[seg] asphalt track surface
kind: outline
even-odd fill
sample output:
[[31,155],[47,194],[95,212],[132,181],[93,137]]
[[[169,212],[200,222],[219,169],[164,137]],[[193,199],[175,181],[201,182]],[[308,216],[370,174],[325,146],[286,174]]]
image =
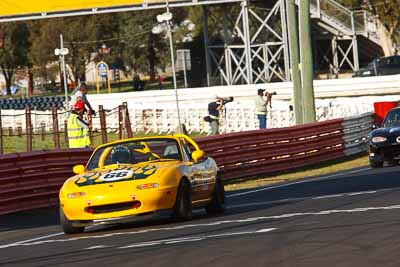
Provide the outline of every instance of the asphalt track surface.
[[228,266],[232,267],[277,266],[400,266],[400,167],[389,167],[381,169],[360,168],[340,174],[318,177],[299,182],[250,190],[230,192],[227,196],[228,208],[226,214],[216,217],[209,216],[202,210],[196,211],[193,221],[178,223],[167,221],[149,221],[130,224],[107,226],[93,226],[83,234],[66,236],[60,231],[57,209],[46,209],[0,217],[0,266],[179,266]]

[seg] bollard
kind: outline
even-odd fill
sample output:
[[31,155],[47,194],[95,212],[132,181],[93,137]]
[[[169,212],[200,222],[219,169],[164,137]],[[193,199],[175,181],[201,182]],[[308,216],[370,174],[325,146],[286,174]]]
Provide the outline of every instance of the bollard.
[[41,123],[41,141],[45,141],[45,123]]
[[18,137],[22,137],[22,128],[23,127],[19,126],[17,128],[17,133]]

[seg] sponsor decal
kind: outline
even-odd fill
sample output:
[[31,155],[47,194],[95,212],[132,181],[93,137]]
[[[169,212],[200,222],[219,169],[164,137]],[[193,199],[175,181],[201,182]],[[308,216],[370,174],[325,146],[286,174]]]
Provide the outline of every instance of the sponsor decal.
[[131,178],[133,175],[133,171],[131,170],[117,170],[110,172],[103,175],[99,177],[100,180],[105,181],[115,181],[123,179]]
[[154,165],[150,166],[151,165],[147,165],[143,167],[124,167],[114,170],[109,170],[106,172],[91,172],[83,175],[78,178],[74,183],[78,186],[84,186],[109,183],[122,182],[141,179],[145,179],[155,173],[157,169]]

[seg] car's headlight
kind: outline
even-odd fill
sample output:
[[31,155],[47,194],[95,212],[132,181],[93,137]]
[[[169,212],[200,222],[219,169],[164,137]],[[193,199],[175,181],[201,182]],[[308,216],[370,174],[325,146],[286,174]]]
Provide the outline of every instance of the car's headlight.
[[374,143],[379,143],[384,142],[388,139],[386,137],[378,136],[376,137],[374,137],[370,140]]
[[137,186],[137,189],[141,190],[144,189],[158,188],[159,186],[159,184],[157,183],[148,183],[144,184],[141,184]]
[[371,71],[365,71],[361,74],[366,75],[370,75],[371,73]]
[[75,192],[67,194],[67,198],[76,198],[85,196],[87,194],[84,192]]

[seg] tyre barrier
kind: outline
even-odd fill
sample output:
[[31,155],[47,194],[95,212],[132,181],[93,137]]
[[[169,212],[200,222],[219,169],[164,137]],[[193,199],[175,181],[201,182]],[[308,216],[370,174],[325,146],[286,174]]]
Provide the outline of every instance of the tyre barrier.
[[[65,103],[65,96],[36,96],[34,97],[28,98],[6,99],[0,99],[0,109],[9,110],[22,110],[28,107],[33,110],[37,110],[42,111],[51,110],[52,107],[59,109],[63,108]],[[68,96],[68,100],[72,99]]]
[[[373,114],[369,113],[361,116],[345,119],[339,119],[285,128],[268,129],[197,138],[198,144],[205,152],[216,160],[221,172],[222,179],[226,180],[263,175],[291,169],[338,158],[366,151],[366,135],[371,129],[373,121]],[[65,149],[63,150],[41,151],[2,155],[0,157],[0,214],[4,214],[37,208],[54,206],[58,204],[58,192],[64,181],[73,175],[72,166],[79,164],[85,164],[92,153],[92,149]]]

